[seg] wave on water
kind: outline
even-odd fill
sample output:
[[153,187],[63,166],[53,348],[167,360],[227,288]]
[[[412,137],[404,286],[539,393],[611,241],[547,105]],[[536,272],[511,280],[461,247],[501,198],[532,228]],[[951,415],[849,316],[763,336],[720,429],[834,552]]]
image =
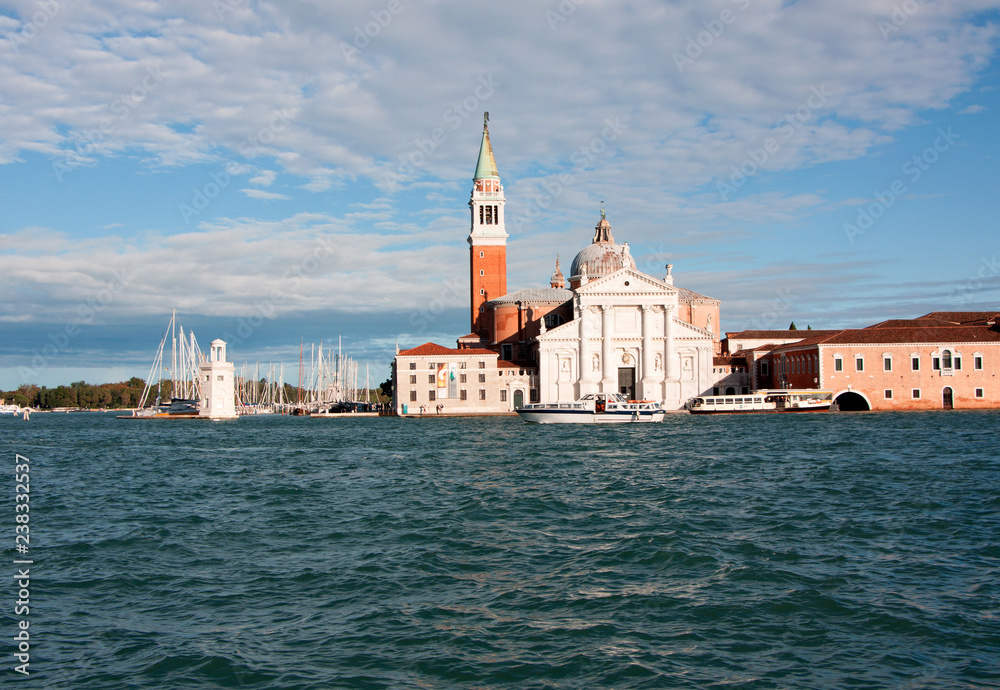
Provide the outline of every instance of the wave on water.
[[670,414],[663,424],[619,427],[529,426],[515,418],[318,420],[264,416],[227,423],[122,423],[102,414],[36,415],[29,421],[0,419],[4,451],[31,457],[32,673],[41,688],[601,687],[754,688],[819,687],[1000,688],[1000,550],[1000,458],[993,436],[1000,412],[702,417]]

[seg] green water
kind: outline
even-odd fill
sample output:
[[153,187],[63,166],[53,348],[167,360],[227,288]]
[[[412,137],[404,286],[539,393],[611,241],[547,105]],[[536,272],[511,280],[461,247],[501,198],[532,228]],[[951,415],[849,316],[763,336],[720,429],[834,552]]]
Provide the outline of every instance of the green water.
[[[654,688],[1000,688],[1000,412],[773,415],[701,418],[671,414],[663,424],[614,427],[526,425],[517,418],[404,420],[259,417],[224,423],[119,421],[101,413],[0,418],[0,436],[7,463],[0,514],[8,526],[0,621],[4,686],[59,688]],[[30,458],[31,547],[27,555],[15,553],[15,452]],[[14,616],[16,558],[32,558],[30,615]],[[18,620],[31,621],[30,673],[27,680],[14,671]]]

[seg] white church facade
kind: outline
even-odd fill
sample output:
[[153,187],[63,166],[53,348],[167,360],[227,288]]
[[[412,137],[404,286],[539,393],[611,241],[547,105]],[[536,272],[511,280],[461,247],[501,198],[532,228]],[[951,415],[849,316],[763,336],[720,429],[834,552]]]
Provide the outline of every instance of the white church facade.
[[668,282],[673,278],[656,279],[630,267],[624,267],[579,286],[573,292],[573,320],[538,335],[539,396],[542,401],[570,402],[588,393],[605,392],[627,393],[632,398],[658,401],[669,409],[678,409],[689,399],[714,385],[712,369],[716,340],[712,332],[679,319],[679,292]]
[[[571,402],[590,392],[618,392],[635,399],[657,400],[668,409],[680,409],[689,398],[712,391],[718,377],[714,374],[713,357],[720,352],[720,301],[674,285],[670,264],[662,278],[640,272],[625,243],[617,244],[603,208],[591,242],[575,255],[567,282],[557,261],[548,286],[507,292],[506,260],[505,197],[485,121],[470,201],[470,320],[472,332],[458,339],[454,350],[430,343],[399,352],[393,364],[395,407],[398,414],[413,414],[414,409],[441,414],[493,414],[512,411],[525,402]],[[427,391],[431,373],[417,375],[420,356],[434,347],[436,367],[477,368],[485,352],[497,354],[488,376],[503,379],[505,370],[517,376],[505,386],[484,386],[477,390],[456,388],[452,397],[444,385]]]

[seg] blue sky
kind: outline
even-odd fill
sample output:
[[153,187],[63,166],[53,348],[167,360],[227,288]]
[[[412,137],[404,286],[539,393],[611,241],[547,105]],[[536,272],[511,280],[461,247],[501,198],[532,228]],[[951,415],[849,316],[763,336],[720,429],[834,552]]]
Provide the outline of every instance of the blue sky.
[[407,348],[429,340],[449,344],[468,331],[468,198],[485,109],[507,198],[509,288],[545,286],[558,253],[566,266],[591,237],[603,199],[617,240],[628,241],[641,269],[658,276],[672,262],[675,283],[722,300],[722,328],[849,327],[939,310],[1000,309],[998,198],[1000,79],[996,58],[1000,2],[905,0],[645,2],[324,2],[9,0],[0,3],[0,203],[0,387],[121,380],[146,373],[172,308],[203,344],[225,337],[233,361],[297,363],[299,342],[336,341],[383,381],[396,344]]

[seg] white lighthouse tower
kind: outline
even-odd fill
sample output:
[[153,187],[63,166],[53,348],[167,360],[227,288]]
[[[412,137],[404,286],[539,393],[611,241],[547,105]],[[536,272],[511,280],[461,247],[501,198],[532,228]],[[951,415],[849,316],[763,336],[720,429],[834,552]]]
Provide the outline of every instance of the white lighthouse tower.
[[235,398],[234,365],[226,360],[226,343],[220,339],[215,339],[210,346],[210,354],[208,360],[202,362],[200,366],[201,386],[201,398],[199,404],[199,416],[211,419],[230,419],[236,417]]

